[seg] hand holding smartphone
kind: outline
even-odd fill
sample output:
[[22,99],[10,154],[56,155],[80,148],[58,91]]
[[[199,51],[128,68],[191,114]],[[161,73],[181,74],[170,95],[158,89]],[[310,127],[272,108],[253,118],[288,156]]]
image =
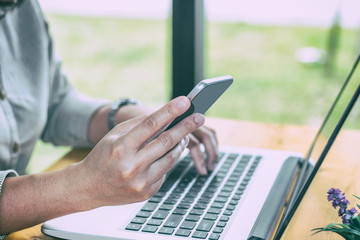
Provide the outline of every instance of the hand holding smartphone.
[[189,109],[183,114],[175,119],[170,125],[165,128],[165,131],[169,129],[181,121],[181,120],[194,113],[199,113],[204,114],[229,87],[233,83],[233,79],[231,75],[224,76],[203,80],[199,82],[187,96],[191,100],[191,105]]
[[[174,119],[171,123],[166,126],[152,137],[148,142],[150,142],[158,136],[163,132],[171,128],[177,124],[182,120],[190,115],[194,113],[199,113],[204,114],[216,101],[229,87],[232,83],[233,79],[230,75],[209,79],[203,80],[196,85],[193,89],[187,96],[190,100],[191,104],[189,108],[185,113]],[[202,163],[201,165],[202,160],[198,158],[194,159],[195,165],[198,170],[202,174],[207,174],[207,170]],[[211,170],[216,161],[210,157],[207,161],[210,167],[208,168]]]
[[198,83],[187,96],[191,100],[191,105],[189,109],[185,113],[180,116],[176,118],[169,124],[147,141],[150,142],[157,137],[163,132],[171,128],[188,116],[194,113],[199,113],[204,114],[216,101],[228,88],[234,81],[231,75],[224,76],[203,80]]

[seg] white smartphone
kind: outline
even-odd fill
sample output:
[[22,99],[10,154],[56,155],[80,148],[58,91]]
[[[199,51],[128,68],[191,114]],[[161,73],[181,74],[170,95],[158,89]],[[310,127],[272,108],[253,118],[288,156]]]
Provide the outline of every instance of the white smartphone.
[[224,76],[203,80],[198,83],[187,96],[191,100],[191,105],[189,109],[185,113],[178,117],[172,122],[167,126],[165,130],[169,129],[175,125],[188,116],[194,113],[199,113],[204,114],[216,101],[228,88],[234,81],[231,75]]

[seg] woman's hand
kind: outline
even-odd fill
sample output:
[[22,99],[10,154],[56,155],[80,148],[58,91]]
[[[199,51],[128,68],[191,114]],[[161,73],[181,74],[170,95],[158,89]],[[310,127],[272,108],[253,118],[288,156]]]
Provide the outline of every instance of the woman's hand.
[[[205,126],[203,126],[198,129],[189,135],[190,143],[189,141],[188,147],[193,158],[195,166],[199,174],[206,175],[208,171],[212,171],[215,167],[218,159],[218,144],[216,134],[214,130],[209,128]],[[118,124],[132,118],[140,116],[149,115],[152,111],[144,105],[138,104],[140,105],[127,105],[120,108],[116,114],[116,118],[115,119]],[[202,152],[201,145],[203,145],[206,153],[205,158]]]
[[[215,167],[218,159],[218,143],[216,133],[213,129],[203,126],[191,133],[189,136],[190,141],[188,145],[189,150],[191,155],[194,160],[195,167],[200,174],[206,175],[208,170],[212,171]],[[200,145],[203,145],[205,150],[206,155],[205,158],[201,149]]]
[[[196,113],[188,117],[172,128],[162,133],[156,138],[148,143],[147,142],[150,138],[165,126],[188,109],[190,105],[189,100],[185,97],[180,97],[171,101],[159,110],[146,117],[137,117],[119,124],[100,141],[83,161],[76,166],[79,170],[82,179],[81,188],[85,190],[89,197],[89,203],[96,203],[91,208],[104,205],[123,204],[142,201],[148,198],[157,192],[164,181],[164,177],[169,169],[173,167],[186,146],[188,141],[187,135],[199,128],[204,123],[204,119],[203,115]],[[200,131],[199,136],[201,137],[203,131]]]

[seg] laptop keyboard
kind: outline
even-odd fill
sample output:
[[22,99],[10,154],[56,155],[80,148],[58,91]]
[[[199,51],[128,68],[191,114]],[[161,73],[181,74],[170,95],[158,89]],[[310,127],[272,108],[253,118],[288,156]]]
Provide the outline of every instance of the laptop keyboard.
[[167,178],[158,192],[151,198],[147,202],[127,226],[125,230],[153,233],[176,236],[215,240],[219,239],[237,206],[261,159],[261,156],[243,155],[221,152],[218,163],[222,165],[214,171],[205,176],[199,175],[192,162],[191,155],[186,156],[174,169]]

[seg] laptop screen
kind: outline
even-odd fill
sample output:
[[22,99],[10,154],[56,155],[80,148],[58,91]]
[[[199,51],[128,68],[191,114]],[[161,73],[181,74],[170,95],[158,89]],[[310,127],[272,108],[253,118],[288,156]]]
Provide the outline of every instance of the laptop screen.
[[355,97],[357,89],[360,84],[360,71],[357,67],[359,61],[360,55],[354,65],[347,79],[343,86],[321,127],[306,157],[316,160],[320,158],[327,144],[334,139],[331,138],[337,127],[341,123],[342,117],[345,121],[345,114],[349,114],[346,111],[348,106],[351,102],[352,97]]
[[[290,206],[279,226],[275,239],[279,239],[284,231],[295,211],[300,203],[316,173],[320,167],[326,155],[350,112],[358,97],[360,92],[360,71],[358,66],[360,59],[360,55],[359,55],[344,84],[318,132],[305,158],[305,164],[309,163],[309,159],[313,159],[316,163],[311,173],[307,176],[304,171],[303,179],[299,185],[299,189],[296,193],[293,203]],[[300,173],[299,178],[302,177]]]

